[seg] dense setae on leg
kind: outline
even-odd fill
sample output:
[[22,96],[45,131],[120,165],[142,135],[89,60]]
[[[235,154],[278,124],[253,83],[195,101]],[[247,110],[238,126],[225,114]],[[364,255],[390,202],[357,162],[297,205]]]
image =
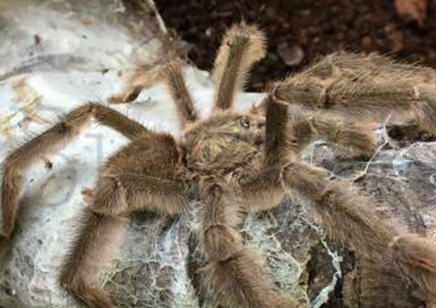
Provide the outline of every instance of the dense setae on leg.
[[111,109],[98,104],[91,103],[75,109],[63,117],[61,121],[50,129],[30,141],[8,156],[5,162],[2,189],[3,228],[1,235],[3,240],[8,238],[13,230],[18,207],[22,174],[37,161],[59,150],[75,137],[90,123],[92,118],[120,132],[133,141],[108,160],[97,183],[91,206],[84,211],[78,234],[63,264],[60,277],[61,285],[77,299],[89,307],[98,308],[108,308],[115,307],[109,297],[99,288],[98,271],[104,264],[104,257],[112,253],[125,228],[126,216],[136,210],[151,210],[162,214],[175,215],[180,213],[186,208],[188,201],[186,196],[193,195],[192,187],[187,186],[183,180],[183,168],[180,164],[180,156],[179,149],[175,141],[170,135],[151,132],[138,123]]
[[140,67],[135,69],[133,74],[128,79],[126,87],[119,94],[115,95],[110,98],[110,102],[113,104],[118,104],[129,103],[135,100],[139,95],[142,90],[149,88],[158,82],[165,80],[165,65],[161,64],[153,64],[155,65]]
[[432,308],[436,307],[436,243],[433,241],[414,234],[401,234],[395,238],[390,245],[392,251],[394,263],[400,268],[403,276],[407,280],[411,280],[417,285],[416,296],[429,304],[427,305]]
[[[374,260],[391,260],[406,282],[412,281],[420,298],[432,304],[436,304],[436,243],[428,239],[408,233],[393,225],[388,224],[377,216],[370,206],[373,202],[369,197],[363,196],[347,181],[339,181],[330,180],[325,170],[299,161],[295,152],[289,151],[287,157],[280,161],[284,167],[282,173],[282,181],[284,189],[301,197],[306,200],[314,207],[321,218],[324,226],[330,237],[348,245],[362,257]],[[293,149],[298,142],[297,138],[291,133],[296,132],[285,125],[288,120],[291,127],[293,122],[286,112],[273,112],[283,109],[283,105],[270,100],[267,107],[267,137],[284,142],[288,138],[288,144],[292,144],[292,147],[283,146],[278,142],[276,146],[282,149]],[[268,128],[268,126],[274,126],[274,130]]]
[[99,104],[91,103],[75,109],[64,116],[60,122],[45,132],[31,140],[10,154],[5,160],[3,164],[4,169],[1,187],[1,196],[3,219],[3,226],[0,232],[0,238],[6,239],[10,237],[14,228],[19,205],[23,175],[30,167],[48,156],[60,150],[67,144],[73,140],[80,132],[88,126],[93,118],[102,124],[112,128],[131,139],[148,132],[145,127],[116,111]]
[[274,92],[275,97],[279,100],[299,105],[311,111],[321,111],[325,114],[340,116],[346,119],[362,122],[379,123],[389,118],[389,123],[402,124],[418,124],[423,130],[436,134],[436,72],[431,69],[410,65],[396,63],[384,57],[372,54],[367,56],[344,53],[338,53],[326,57],[304,71],[277,83]]
[[[254,63],[260,60],[264,57],[266,52],[265,35],[256,27],[242,23],[235,25],[225,33],[221,46],[216,57],[212,74],[212,79],[215,88],[214,109],[232,109],[236,94],[242,90],[246,82],[248,73]],[[130,102],[137,98],[141,90],[148,88],[160,81],[166,81],[171,95],[175,103],[182,122],[182,127],[197,120],[197,113],[195,109],[183,76],[183,62],[180,60],[173,60],[165,64],[160,64],[150,67],[138,68],[128,82],[126,89],[118,95],[112,97],[111,101],[116,104]]]
[[418,292],[420,298],[436,305],[436,243],[430,240],[417,235],[409,234],[379,218],[370,207],[373,202],[370,198],[363,196],[347,182],[328,180],[326,171],[294,160],[284,169],[283,179],[286,189],[299,195],[315,207],[330,237],[348,245],[361,256],[377,260],[388,258],[393,262],[406,282],[411,281]]
[[186,82],[183,75],[183,62],[176,60],[172,61],[165,67],[164,74],[166,78],[169,90],[171,94],[172,98],[176,105],[177,110],[181,124],[182,129],[185,129],[187,125],[192,124],[198,120],[198,115],[195,109],[194,103],[191,97],[187,87]]
[[112,97],[111,102],[115,104],[127,103],[132,101],[137,98],[141,90],[149,88],[158,82],[165,81],[177,111],[181,129],[185,129],[188,125],[192,124],[199,119],[198,113],[193,100],[190,94],[184,75],[184,67],[186,64],[181,60],[177,59],[169,61],[166,65],[157,65],[153,67],[138,69],[130,79],[127,88],[119,95]]
[[[299,120],[295,116],[286,112],[286,106],[271,99],[267,103],[266,139],[267,139],[265,164],[260,174],[241,177],[240,182],[243,196],[249,200],[256,200],[264,194],[270,194],[274,191],[276,196],[282,196],[281,189],[307,200],[317,211],[329,236],[333,239],[345,244],[358,253],[359,257],[369,259],[376,263],[380,262],[392,264],[391,268],[396,270],[405,283],[411,282],[416,291],[416,295],[430,305],[436,305],[436,243],[420,236],[408,233],[378,217],[371,208],[372,200],[368,197],[364,196],[347,181],[329,180],[326,170],[299,161],[297,157],[300,141],[295,134],[298,130]],[[264,193],[249,188],[253,185],[260,188],[261,181],[265,183]],[[287,155],[277,154],[276,149],[287,151]],[[257,210],[268,209],[272,206],[263,207],[259,206],[252,209]],[[278,169],[282,172],[271,172]]]
[[[309,121],[313,137],[313,139],[324,140],[328,143],[339,147],[343,150],[347,150],[349,152],[348,156],[354,158],[359,157],[368,158],[372,156],[376,150],[376,139],[372,130],[356,124],[339,119],[319,114],[311,115],[310,114],[305,116]],[[303,138],[305,136],[300,136],[298,130],[296,130],[298,141],[299,139],[299,144],[304,145]]]
[[265,56],[265,35],[254,26],[249,26],[243,22],[234,26],[226,32],[216,57],[212,74],[212,79],[216,88],[215,101],[214,105],[216,109],[230,109],[233,105],[236,93],[242,90],[246,81],[248,72],[253,64],[261,59]]
[[351,185],[344,181],[336,181],[328,180],[328,174],[324,169],[315,167],[292,159],[283,171],[283,181],[287,190],[307,200],[316,208],[322,219],[325,228],[330,236],[341,241],[349,245],[360,254],[368,257],[377,258],[383,255],[395,236],[400,234],[398,229],[389,225],[377,216],[370,208],[371,200],[362,196]]
[[230,199],[219,185],[214,185],[206,190],[206,195],[203,201],[205,205],[203,213],[203,244],[210,261],[205,270],[209,280],[209,284],[218,295],[221,301],[230,306],[238,305],[245,308],[289,308],[300,307],[300,304],[290,297],[286,296],[275,289],[272,281],[263,264],[262,259],[258,252],[252,249],[244,247],[242,238],[236,226],[240,222],[239,213],[239,205],[237,201]]
[[[376,139],[373,131],[367,127],[342,120],[337,117],[326,116],[319,113],[311,112],[294,105],[275,103],[276,98],[271,95],[266,98],[265,102],[267,117],[274,120],[267,126],[266,151],[267,159],[269,165],[279,162],[281,157],[286,157],[288,152],[299,153],[315,140],[323,140],[332,145],[347,151],[348,156],[353,157],[368,157],[372,156],[376,148]],[[283,114],[287,115],[286,121],[282,122]]]
[[74,240],[69,253],[63,262],[59,280],[63,288],[69,292],[78,300],[88,307],[97,308],[114,308],[116,307],[111,300],[99,286],[98,275],[109,255],[113,253],[115,246],[120,240],[123,235],[127,218],[106,216],[95,212],[91,209],[85,209],[82,217],[82,221],[79,225],[79,232]]
[[92,308],[110,308],[115,307],[109,297],[99,288],[98,273],[104,263],[104,257],[113,252],[124,230],[127,216],[133,212],[147,210],[166,215],[176,215],[182,213],[186,208],[190,193],[188,184],[176,178],[175,172],[179,167],[177,147],[173,139],[168,134],[150,133],[136,139],[109,159],[101,173],[95,189],[92,205],[84,211],[83,220],[79,233],[72,246],[69,254],[63,264],[60,277],[61,284],[67,290],[79,301]]

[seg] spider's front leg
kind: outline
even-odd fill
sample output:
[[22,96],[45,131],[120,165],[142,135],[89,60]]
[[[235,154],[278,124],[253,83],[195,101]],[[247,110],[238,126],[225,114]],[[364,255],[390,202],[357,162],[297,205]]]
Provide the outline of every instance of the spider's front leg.
[[312,166],[298,160],[294,150],[298,148],[298,140],[289,128],[291,122],[285,107],[271,99],[268,103],[267,110],[267,124],[266,166],[281,165],[280,179],[284,190],[298,195],[309,202],[318,212],[330,237],[350,246],[361,257],[376,260],[389,259],[406,282],[412,282],[419,298],[433,305],[436,305],[436,243],[420,236],[404,232],[399,228],[380,219],[370,207],[371,201],[369,197],[364,196],[347,181],[337,181],[328,179],[327,173],[324,169]]
[[[366,125],[353,123],[332,115],[324,115],[318,112],[314,112],[286,102],[282,107],[274,110],[269,110],[269,112],[287,112],[293,118],[288,122],[287,126],[291,133],[298,141],[292,151],[297,153],[308,147],[306,146],[315,140],[322,140],[329,144],[340,149],[341,156],[348,159],[365,158],[369,158],[375,153],[377,145],[377,139],[374,131],[370,126]],[[275,99],[273,91],[262,103],[263,108],[267,106],[270,100]],[[276,118],[276,115],[270,115],[270,118]]]
[[[61,285],[77,299],[89,307],[96,308],[111,308],[115,307],[111,300],[98,286],[97,275],[99,270],[104,262],[104,257],[111,253],[118,239],[124,231],[127,215],[137,210],[149,210],[166,215],[177,215],[187,208],[188,202],[188,196],[194,194],[193,187],[188,182],[183,180],[183,169],[179,164],[180,160],[178,147],[173,138],[167,134],[151,132],[135,140],[109,159],[101,173],[97,183],[91,206],[85,210],[81,229],[71,248],[70,252],[63,264],[60,277]],[[175,174],[180,172],[180,177]]]
[[[265,35],[255,26],[243,22],[235,25],[226,32],[216,57],[212,74],[212,80],[215,88],[214,109],[232,109],[237,92],[241,91],[245,85],[248,73],[254,63],[260,60],[264,57],[266,52]],[[151,67],[137,69],[128,82],[126,89],[119,95],[112,97],[112,103],[124,103],[132,101],[137,98],[141,90],[150,87],[158,81],[164,80],[167,84],[172,98],[176,104],[176,107],[182,121],[182,127],[186,124],[193,123],[197,118],[197,114],[194,109],[194,105],[183,77],[183,62],[177,59]]]
[[300,73],[291,76],[282,81],[277,83],[274,90],[275,96],[278,100],[298,105],[307,110],[341,118],[351,122],[355,121],[377,126],[383,123],[412,126],[417,126],[422,130],[436,135],[436,71],[432,69],[408,64],[397,63],[386,57],[374,54],[367,55],[346,53],[336,53],[323,58],[317,63]]
[[239,215],[240,205],[238,201],[230,197],[229,192],[216,183],[205,189],[202,199],[203,204],[203,244],[210,261],[205,270],[209,277],[209,284],[218,295],[221,302],[232,307],[235,305],[246,308],[294,308],[301,307],[299,303],[289,296],[284,295],[274,288],[274,284],[269,275],[266,271],[259,253],[253,248],[244,247],[242,236],[237,229],[240,219]]
[[88,126],[93,118],[97,120],[100,124],[110,127],[130,139],[134,139],[138,135],[149,132],[145,127],[116,111],[102,105],[94,103],[90,103],[75,109],[63,117],[61,121],[45,132],[31,140],[7,156],[3,164],[3,174],[1,186],[1,203],[3,220],[0,232],[0,245],[7,242],[13,232],[19,207],[19,203],[24,173],[33,165],[50,155],[58,151],[75,138],[82,131]]
[[5,159],[1,190],[3,222],[0,234],[0,242],[6,242],[14,230],[24,172],[38,161],[62,148],[76,137],[91,122],[92,117],[100,123],[112,128],[129,138],[132,142],[109,159],[101,174],[97,183],[91,207],[85,210],[81,228],[74,242],[70,254],[63,263],[60,279],[61,285],[88,307],[97,308],[110,308],[114,306],[108,296],[98,287],[95,280],[96,272],[103,263],[102,257],[111,251],[118,237],[123,233],[127,215],[136,210],[152,210],[164,214],[175,215],[183,211],[188,202],[186,196],[193,193],[184,180],[175,174],[184,173],[179,164],[181,160],[179,148],[170,135],[151,132],[143,126],[120,113],[102,105],[91,103],[75,109],[63,117],[59,123],[14,151]]
[[245,174],[239,177],[239,183],[242,189],[242,193],[247,204],[250,204],[249,211],[261,211],[275,207],[283,199],[285,192],[282,186],[282,172],[283,162],[287,161],[290,152],[296,154],[304,150],[313,139],[323,139],[328,142],[351,151],[351,157],[368,157],[374,153],[376,143],[373,134],[364,128],[318,115],[314,115],[292,105],[276,103],[273,96],[269,95],[263,103],[266,110],[267,123],[266,128],[265,161],[260,171],[253,174]]
[[117,104],[130,102],[137,98],[141,90],[150,88],[152,86],[161,81],[165,81],[171,96],[175,104],[182,130],[188,125],[193,123],[199,119],[198,112],[196,111],[194,102],[191,96],[186,82],[184,76],[184,69],[185,63],[179,59],[170,61],[164,65],[158,65],[145,69],[138,69],[131,78],[127,87],[121,94],[111,98],[111,102]]

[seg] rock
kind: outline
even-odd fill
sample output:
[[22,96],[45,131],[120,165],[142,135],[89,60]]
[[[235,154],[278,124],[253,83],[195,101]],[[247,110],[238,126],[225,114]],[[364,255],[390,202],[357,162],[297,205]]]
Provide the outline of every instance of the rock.
[[[357,183],[362,192],[373,197],[374,203],[367,205],[374,208],[379,215],[389,221],[393,221],[409,232],[420,234],[431,239],[436,239],[436,207],[434,175],[436,171],[436,142],[402,142],[401,148],[396,142],[390,141],[369,165],[368,170],[364,177]],[[348,307],[366,307],[370,308],[385,307],[417,307],[421,305],[412,295],[390,264],[379,264],[366,259],[353,259],[345,254],[345,262],[341,265],[345,273],[343,282],[343,306]],[[316,149],[313,157],[315,162],[327,167],[339,177],[351,177],[366,168],[368,162],[354,162],[332,163],[331,159],[323,160],[324,156],[330,158],[325,149],[321,147]]]
[[301,46],[295,45],[290,45],[290,43],[286,42],[284,42],[279,45],[277,49],[277,53],[279,54],[283,61],[287,66],[293,67],[297,66],[303,61],[304,57],[304,52]]
[[395,8],[398,15],[406,21],[417,21],[418,25],[422,27],[427,16],[427,12],[428,0],[395,0]]

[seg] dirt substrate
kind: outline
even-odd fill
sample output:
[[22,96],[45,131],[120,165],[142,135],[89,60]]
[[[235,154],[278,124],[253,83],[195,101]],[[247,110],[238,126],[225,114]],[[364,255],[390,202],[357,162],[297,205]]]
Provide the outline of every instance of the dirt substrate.
[[169,26],[180,38],[189,43],[188,57],[199,67],[207,70],[211,68],[217,47],[226,28],[241,19],[258,24],[267,33],[269,40],[268,56],[254,68],[250,89],[262,90],[266,82],[284,77],[291,72],[300,69],[318,56],[340,50],[371,52],[376,51],[407,61],[417,62],[436,67],[436,1],[429,0],[427,17],[422,28],[413,22],[406,22],[396,15],[394,1],[366,0],[305,0],[291,1],[287,0],[273,1],[246,0],[226,1],[219,0],[205,1],[189,0],[185,1],[169,0],[155,0],[168,28]]

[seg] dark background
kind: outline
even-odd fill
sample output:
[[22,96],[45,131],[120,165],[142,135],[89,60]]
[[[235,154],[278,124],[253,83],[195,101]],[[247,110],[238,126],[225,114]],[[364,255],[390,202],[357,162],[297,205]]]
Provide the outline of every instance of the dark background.
[[[232,1],[214,0],[210,1],[200,0],[155,0],[158,8],[167,26],[179,38],[189,43],[185,51],[189,59],[202,69],[210,70],[222,36],[226,28],[243,19],[249,22],[258,24],[268,35],[268,56],[255,67],[251,78],[250,89],[262,91],[267,81],[282,78],[292,72],[301,69],[316,57],[340,50],[367,52],[377,51],[405,61],[436,67],[436,0],[279,0],[275,1],[241,0]],[[426,14],[418,19],[413,17],[413,4],[427,5]],[[402,2],[409,10],[411,14],[398,14],[398,2]]]

